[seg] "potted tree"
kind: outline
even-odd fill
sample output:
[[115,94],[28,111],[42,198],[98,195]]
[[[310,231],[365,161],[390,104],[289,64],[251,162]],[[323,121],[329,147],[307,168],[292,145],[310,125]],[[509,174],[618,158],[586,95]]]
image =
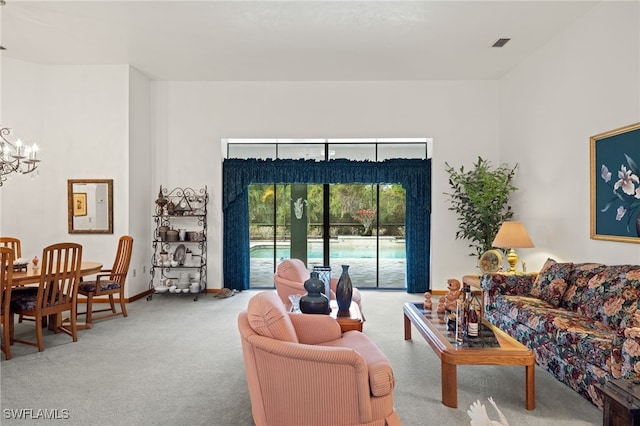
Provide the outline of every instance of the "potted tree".
[[444,193],[450,197],[449,201],[451,205],[448,209],[457,213],[458,217],[458,230],[455,235],[457,239],[466,239],[470,241],[469,247],[474,250],[468,255],[480,257],[485,251],[491,249],[494,238],[503,222],[512,218],[513,212],[509,203],[509,195],[518,188],[512,184],[518,164],[512,168],[506,165],[495,167],[487,160],[479,157],[473,168],[467,170],[462,165],[458,170],[445,162],[446,170],[449,176],[449,184],[452,189],[452,193]]

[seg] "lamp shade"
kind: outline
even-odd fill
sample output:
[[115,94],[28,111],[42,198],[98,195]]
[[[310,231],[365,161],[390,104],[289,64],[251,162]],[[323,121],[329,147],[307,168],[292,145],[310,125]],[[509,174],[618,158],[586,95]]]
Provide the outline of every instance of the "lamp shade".
[[493,247],[502,248],[532,248],[534,245],[523,224],[519,221],[504,221],[502,224],[492,244]]

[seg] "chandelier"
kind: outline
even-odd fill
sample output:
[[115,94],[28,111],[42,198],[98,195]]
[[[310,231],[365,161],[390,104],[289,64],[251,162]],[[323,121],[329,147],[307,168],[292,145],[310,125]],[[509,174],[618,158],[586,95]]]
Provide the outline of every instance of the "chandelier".
[[7,138],[11,133],[11,128],[0,128],[0,186],[6,181],[11,173],[26,174],[34,172],[37,168],[40,160],[36,159],[39,148],[35,143],[30,146],[25,146],[20,139],[12,143]]

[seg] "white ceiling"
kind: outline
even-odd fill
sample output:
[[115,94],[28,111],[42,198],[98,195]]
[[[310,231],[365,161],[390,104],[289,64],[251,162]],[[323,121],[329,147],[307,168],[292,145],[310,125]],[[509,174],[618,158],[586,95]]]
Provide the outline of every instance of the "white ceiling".
[[[279,1],[42,1],[6,0],[6,5],[0,8],[2,56],[46,65],[89,64],[129,64],[156,80],[189,81],[225,80],[277,81],[350,80],[498,79],[593,7],[598,1]],[[503,48],[490,47],[499,37],[513,39]]]

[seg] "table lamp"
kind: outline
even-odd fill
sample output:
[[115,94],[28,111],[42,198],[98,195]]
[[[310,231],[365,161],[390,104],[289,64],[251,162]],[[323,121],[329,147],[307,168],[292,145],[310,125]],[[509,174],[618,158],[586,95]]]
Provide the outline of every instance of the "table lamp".
[[510,266],[509,273],[515,273],[518,258],[514,248],[532,248],[534,245],[523,224],[519,221],[505,221],[502,224],[492,244],[493,247],[509,249],[507,260]]

